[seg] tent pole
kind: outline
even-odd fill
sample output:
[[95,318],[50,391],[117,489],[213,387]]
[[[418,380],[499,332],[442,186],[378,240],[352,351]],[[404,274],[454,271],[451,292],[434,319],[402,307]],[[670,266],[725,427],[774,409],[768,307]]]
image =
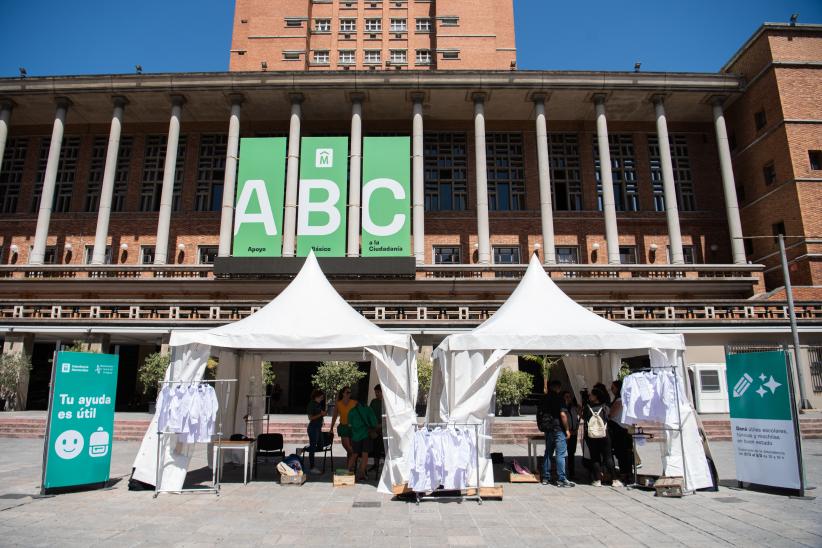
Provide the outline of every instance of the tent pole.
[[[678,370],[676,365],[672,365],[672,370],[674,373],[676,402],[677,406],[678,424],[678,428],[681,451],[682,470],[683,478],[683,484],[687,486],[687,476],[685,458],[681,405],[679,394],[679,390],[680,384],[677,373]],[[678,361],[680,366],[684,366],[684,362],[681,358],[679,351],[674,351],[674,359]]]

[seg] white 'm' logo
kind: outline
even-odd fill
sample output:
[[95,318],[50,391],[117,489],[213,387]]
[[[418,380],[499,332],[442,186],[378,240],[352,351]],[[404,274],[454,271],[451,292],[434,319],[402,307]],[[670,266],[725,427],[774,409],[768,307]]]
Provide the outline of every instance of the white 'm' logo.
[[315,168],[329,168],[333,167],[333,149],[324,148],[324,149],[316,149]]

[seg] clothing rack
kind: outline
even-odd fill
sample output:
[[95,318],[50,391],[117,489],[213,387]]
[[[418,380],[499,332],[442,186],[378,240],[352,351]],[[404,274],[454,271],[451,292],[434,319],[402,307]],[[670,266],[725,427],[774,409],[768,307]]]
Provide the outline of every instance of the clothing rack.
[[479,430],[480,424],[474,423],[438,422],[440,423],[426,423],[422,425],[417,425],[417,430],[441,427],[447,428],[452,427],[465,427],[472,428],[474,432],[474,438],[476,449],[476,460],[475,464],[476,480],[476,495],[468,495],[467,492],[462,492],[457,496],[434,496],[435,493],[452,492],[455,490],[447,489],[439,489],[439,486],[431,491],[430,495],[423,495],[419,492],[415,492],[416,502],[418,506],[421,500],[435,500],[455,498],[461,501],[468,500],[477,500],[479,505],[482,505],[481,488],[481,475],[479,463],[479,454],[480,450],[479,443]]
[[[678,428],[671,428],[663,425],[658,429],[662,431],[678,432],[681,451],[681,462],[683,482],[683,493],[687,482],[687,472],[685,462],[685,452],[680,398],[679,394],[680,385],[677,370],[680,368],[676,365],[669,365],[661,367],[651,367],[632,370],[630,374],[645,372],[649,372],[656,373],[662,370],[664,371],[669,370],[673,373],[675,381],[675,389],[674,391],[676,399]],[[629,488],[636,488],[643,487],[637,484],[637,472],[635,458],[633,466],[634,482]],[[635,453],[636,448],[635,435],[631,435],[632,449]],[[684,378],[682,380],[682,388],[685,389]],[[649,434],[642,434],[647,437]]]
[[[221,459],[217,459],[212,465],[217,468],[215,475],[213,475],[212,486],[189,488],[182,488],[178,490],[169,490],[161,489],[160,484],[161,456],[162,445],[161,441],[164,435],[173,434],[179,434],[176,432],[157,430],[157,454],[155,470],[155,488],[153,498],[157,498],[160,493],[168,492],[179,493],[203,493],[212,492],[219,496],[220,488],[220,473]],[[223,407],[228,407],[228,402],[231,385],[230,383],[236,383],[238,379],[216,379],[212,380],[202,380],[182,381],[178,380],[170,381],[158,381],[159,386],[168,384],[191,385],[210,384],[214,384],[215,388],[220,383],[225,383],[224,402],[218,406],[216,440],[212,440],[212,443],[216,442],[218,446],[222,446],[223,436],[223,432],[222,415]]]

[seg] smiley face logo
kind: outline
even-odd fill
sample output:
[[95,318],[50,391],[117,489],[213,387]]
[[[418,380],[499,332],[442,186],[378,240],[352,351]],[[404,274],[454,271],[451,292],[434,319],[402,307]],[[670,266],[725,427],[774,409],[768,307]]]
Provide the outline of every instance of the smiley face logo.
[[67,430],[57,437],[54,447],[57,456],[63,459],[68,460],[75,458],[82,452],[84,445],[84,439],[81,433],[75,430]]

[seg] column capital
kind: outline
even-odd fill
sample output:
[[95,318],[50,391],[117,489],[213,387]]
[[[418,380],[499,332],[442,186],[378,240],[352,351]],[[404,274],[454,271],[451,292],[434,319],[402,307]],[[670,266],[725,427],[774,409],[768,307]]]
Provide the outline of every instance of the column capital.
[[56,96],[55,101],[57,108],[62,108],[67,109],[73,104],[71,100],[69,98],[65,97],[57,97]]
[[129,100],[125,96],[119,95],[113,95],[112,98],[112,102],[114,107],[118,107],[123,108],[129,104]]
[[348,94],[349,101],[352,103],[361,103],[365,102],[367,97],[364,92],[352,92]]
[[16,105],[16,104],[12,99],[8,98],[0,98],[0,110],[13,110]]
[[241,93],[229,93],[228,96],[229,101],[232,106],[237,105],[242,105],[245,100],[245,96]]
[[486,92],[472,92],[470,95],[472,102],[476,104],[477,103],[484,103],[488,98],[488,93]]
[[426,99],[426,93],[421,91],[417,91],[410,93],[409,97],[413,103],[424,103]]
[[713,106],[718,106],[722,107],[727,100],[728,96],[724,95],[713,95],[708,98],[708,102]]
[[182,107],[186,102],[187,101],[184,95],[178,94],[174,94],[170,95],[171,102],[173,106],[178,106]]
[[591,96],[591,100],[597,105],[603,105],[607,102],[608,94],[604,93],[596,93]]
[[649,97],[649,101],[655,105],[662,104],[664,107],[664,104],[667,94],[661,93],[656,93],[658,94],[653,94]]
[[531,102],[536,103],[534,104],[540,103],[544,104],[547,103],[551,96],[551,92],[539,92],[531,94],[530,98]]
[[304,102],[305,98],[304,94],[297,92],[293,92],[288,94],[288,96],[290,100],[292,105],[295,104],[301,104]]

